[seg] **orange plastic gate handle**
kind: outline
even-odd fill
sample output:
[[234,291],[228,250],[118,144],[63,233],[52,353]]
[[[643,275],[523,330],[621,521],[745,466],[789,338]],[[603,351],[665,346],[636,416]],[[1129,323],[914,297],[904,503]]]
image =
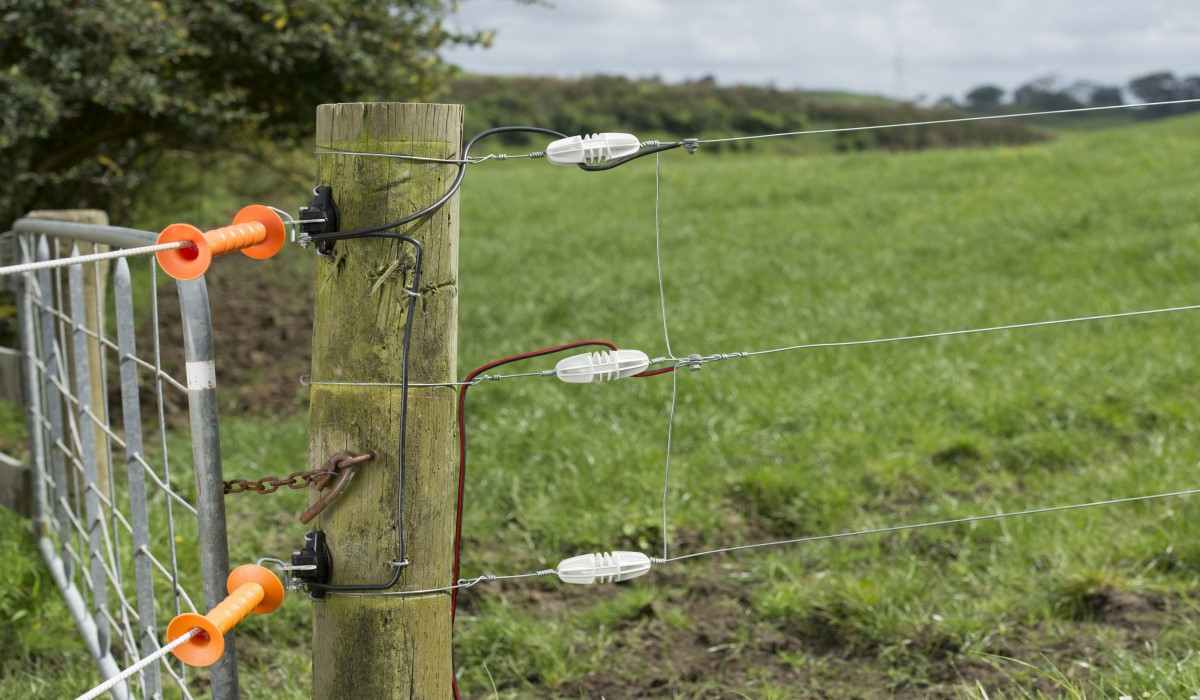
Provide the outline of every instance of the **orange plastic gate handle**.
[[156,252],[156,259],[166,273],[177,280],[189,280],[197,278],[205,273],[211,263],[213,257],[238,250],[249,257],[260,260],[272,257],[282,249],[286,238],[284,224],[279,215],[269,207],[262,205],[250,205],[241,209],[236,215],[231,225],[204,232],[189,224],[178,223],[170,225],[159,234],[155,243],[166,243],[178,241],[189,241],[195,246]]
[[284,588],[280,580],[273,572],[259,565],[247,564],[235,568],[227,578],[228,597],[205,615],[186,613],[177,616],[168,624],[166,636],[168,642],[180,637],[196,627],[203,631],[172,651],[175,656],[190,666],[203,667],[211,665],[221,658],[225,648],[224,635],[252,612],[262,614],[273,612],[284,600]]

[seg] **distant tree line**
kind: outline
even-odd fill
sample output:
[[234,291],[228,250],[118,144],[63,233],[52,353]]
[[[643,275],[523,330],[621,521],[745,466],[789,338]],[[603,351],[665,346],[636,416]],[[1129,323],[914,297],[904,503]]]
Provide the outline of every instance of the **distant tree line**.
[[[944,98],[939,103],[947,107],[958,107],[974,113],[988,114],[1009,111],[1031,111],[1069,109],[1117,105],[1124,103],[1127,95],[1141,102],[1157,102],[1200,98],[1200,75],[1183,77],[1169,71],[1159,71],[1132,79],[1125,86],[1105,84],[1084,80],[1063,84],[1054,76],[1046,76],[1034,79],[1016,88],[1010,95],[1002,88],[993,84],[980,85],[967,92],[961,105],[952,98]],[[1165,105],[1138,110],[1132,113],[1142,118],[1158,118],[1200,111],[1200,103],[1195,104]]]
[[[903,122],[962,116],[961,109],[925,108],[884,98],[843,93],[787,90],[766,86],[718,85],[712,77],[680,83],[666,83],[657,78],[639,79],[604,75],[572,79],[533,77],[465,76],[451,82],[441,99],[467,104],[465,131],[469,134],[504,124],[536,124],[572,134],[619,130],[633,132],[644,139],[731,136],[821,128]],[[909,150],[942,147],[1026,143],[1046,138],[1042,133],[1016,123],[966,123],[933,128],[900,129],[850,133],[832,136],[837,151],[872,149]],[[536,144],[520,134],[509,137],[509,144]],[[730,145],[725,148],[751,148],[749,144]]]

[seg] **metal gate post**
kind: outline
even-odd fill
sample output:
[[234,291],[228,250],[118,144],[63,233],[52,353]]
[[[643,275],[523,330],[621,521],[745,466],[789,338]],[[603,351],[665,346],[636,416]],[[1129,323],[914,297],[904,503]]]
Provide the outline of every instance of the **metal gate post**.
[[[212,324],[208,313],[209,303],[205,279],[201,278],[178,283],[183,332],[193,457],[197,490],[196,506],[200,515],[198,532],[202,569],[204,573],[203,589],[207,605],[211,608],[223,600],[227,593],[225,583],[229,567],[223,485],[223,474],[220,453]],[[239,698],[234,635],[226,635],[225,655],[211,670],[213,700],[235,700]]]

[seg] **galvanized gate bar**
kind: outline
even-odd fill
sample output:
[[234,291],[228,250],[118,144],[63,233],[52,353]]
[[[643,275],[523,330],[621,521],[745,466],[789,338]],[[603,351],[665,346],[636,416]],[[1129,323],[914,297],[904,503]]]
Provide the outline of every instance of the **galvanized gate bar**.
[[[215,366],[210,308],[205,280],[201,277],[195,280],[178,282],[178,290],[182,321],[193,457],[197,486],[197,509],[199,513],[199,536],[206,605],[212,608],[227,596],[226,577],[229,567],[223,481],[217,414]],[[235,634],[225,636],[225,655],[211,668],[214,697],[235,699],[239,696],[237,679]]]
[[12,230],[16,232],[47,235],[77,241],[84,241],[122,248],[136,247],[153,243],[156,237],[154,233],[135,229],[105,225],[79,223],[30,218],[20,218],[13,223]]
[[[145,475],[141,461],[143,449],[136,357],[136,348],[131,278],[127,261],[121,258],[116,264],[113,279],[118,341],[121,358],[119,365],[120,369],[121,399],[130,505],[133,527],[133,545],[135,549],[135,580],[138,614],[138,637],[141,641],[141,654],[145,656],[155,651],[159,645],[154,602],[152,564],[143,553],[149,549],[149,518],[146,500]],[[160,692],[160,679],[158,665],[150,665],[142,671],[142,684],[147,697],[157,697]]]
[[[71,315],[75,325],[73,336],[75,395],[77,399],[79,456],[83,463],[85,482],[84,498],[88,544],[88,560],[91,580],[93,615],[96,620],[99,649],[108,654],[111,644],[111,632],[104,617],[108,602],[104,568],[104,544],[101,531],[101,514],[97,477],[95,434],[87,414],[91,404],[91,383],[87,337],[80,329],[86,324],[86,312],[83,295],[83,269],[79,264],[69,267],[69,287]],[[72,246],[71,255],[76,257],[79,248]]]
[[[55,321],[50,314],[43,312],[39,314],[41,322],[41,354],[46,366],[44,390],[45,406],[49,423],[47,458],[43,463],[49,461],[54,485],[54,508],[60,533],[67,520],[68,502],[67,479],[63,455],[57,447],[64,439],[62,410],[63,402],[58,392],[58,387],[63,381],[60,371],[62,364],[55,336]],[[36,280],[37,294],[53,305],[50,270],[42,270],[37,273]],[[74,566],[67,554],[67,541],[64,537],[61,544],[63,550],[64,572],[68,580],[74,577]],[[37,245],[37,259],[41,261],[50,259],[49,247],[46,238],[39,238]],[[32,285],[27,281],[25,286],[26,294],[32,297]]]

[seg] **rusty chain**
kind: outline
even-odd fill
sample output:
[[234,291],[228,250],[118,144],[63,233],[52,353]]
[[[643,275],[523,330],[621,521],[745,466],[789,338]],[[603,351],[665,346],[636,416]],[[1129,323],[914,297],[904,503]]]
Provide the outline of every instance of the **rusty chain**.
[[354,455],[344,452],[339,452],[331,457],[319,467],[311,470],[294,472],[285,477],[268,476],[255,480],[240,479],[224,481],[224,494],[251,492],[262,494],[270,494],[284,487],[294,490],[304,489],[314,484],[321,488],[333,477],[337,476],[345,468],[355,466],[374,457],[373,453]]
[[230,494],[248,492],[254,492],[260,494],[270,494],[283,487],[295,490],[306,488],[318,480],[337,473],[324,467],[308,471],[294,472],[283,478],[269,476],[256,480],[230,480],[224,482],[224,494]]

